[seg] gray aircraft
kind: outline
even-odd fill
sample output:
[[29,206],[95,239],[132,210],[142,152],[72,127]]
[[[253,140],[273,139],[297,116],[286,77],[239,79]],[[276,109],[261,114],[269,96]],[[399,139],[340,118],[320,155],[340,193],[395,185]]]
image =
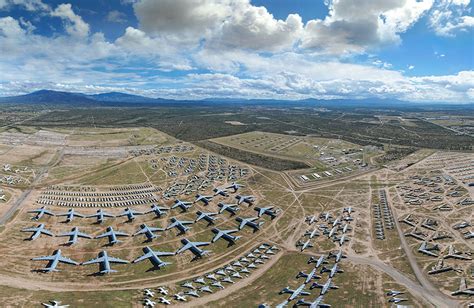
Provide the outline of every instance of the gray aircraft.
[[300,299],[296,304],[296,306],[308,306],[311,308],[327,308],[331,307],[331,305],[323,303],[323,297],[324,296],[320,295],[314,301],[310,302]]
[[249,206],[253,204],[255,200],[255,197],[250,195],[248,196],[244,196],[238,195],[234,198],[237,199],[237,205],[239,205],[243,203],[247,203]]
[[316,229],[306,231],[304,235],[307,236],[309,236],[310,239],[315,238],[313,237],[318,236],[320,235],[319,231],[315,228]]
[[210,242],[192,242],[185,238],[181,240],[181,241],[183,245],[180,249],[177,250],[175,254],[179,254],[187,250],[189,250],[195,255],[195,259],[197,258],[201,258],[206,255],[210,253],[210,251],[201,249],[198,247],[205,246],[206,246],[210,244]]
[[56,216],[66,216],[66,223],[72,222],[74,218],[74,217],[78,217],[82,218],[85,216],[81,214],[76,212],[75,209],[70,208],[66,213],[56,214]]
[[50,236],[54,236],[54,234],[50,231],[46,229],[44,224],[41,224],[36,227],[22,229],[21,232],[33,232],[29,239],[31,241],[36,239],[42,234],[44,234]]
[[228,197],[229,195],[225,189],[214,188],[213,190],[214,192],[214,196],[220,195],[224,197]]
[[97,223],[101,224],[102,223],[104,222],[106,217],[111,217],[109,218],[115,217],[114,215],[107,213],[102,209],[98,209],[100,210],[97,210],[96,214],[94,214],[86,216],[88,218],[98,217],[97,218]]
[[345,223],[347,224],[344,224],[342,228],[340,228],[343,234],[344,234],[348,231],[352,229],[349,224]]
[[278,212],[273,210],[274,207],[272,206],[268,207],[255,207],[254,210],[258,212],[258,217],[260,217],[265,214],[271,217],[271,219],[273,219],[277,216]]
[[440,258],[442,259],[439,259],[437,264],[433,266],[431,270],[427,272],[429,273],[428,274],[432,275],[449,271],[454,270],[455,269],[451,266],[444,266],[444,259]]
[[451,258],[462,260],[471,260],[471,258],[467,256],[462,255],[459,251],[456,251],[453,245],[449,245],[448,249],[448,253],[442,258],[446,259]]
[[210,202],[212,200],[213,196],[210,196],[202,195],[199,194],[195,196],[196,198],[194,202],[194,203],[201,202],[205,205],[207,206]]
[[335,262],[338,263],[342,258],[346,258],[348,256],[344,255],[343,256],[342,250],[340,250],[336,253],[330,252],[329,257],[333,257],[335,258]]
[[112,227],[110,225],[108,228],[107,226],[106,232],[102,234],[95,237],[97,239],[108,237],[108,241],[109,241],[108,245],[113,245],[117,243],[122,242],[116,237],[121,236],[129,236],[129,234],[122,232],[118,231],[114,231]]
[[473,296],[474,294],[474,287],[467,287],[467,283],[466,278],[462,277],[460,281],[460,285],[458,289],[458,290],[451,292],[451,294],[452,296],[463,295]]
[[214,221],[218,218],[214,217],[220,213],[214,212],[205,212],[197,211],[196,213],[197,217],[195,221],[195,223],[201,220],[204,220],[208,222],[208,225],[214,224]]
[[307,274],[302,271],[300,271],[296,277],[296,278],[305,277],[305,279],[304,283],[306,284],[310,282],[311,280],[315,279],[319,279],[322,277],[317,275],[316,274],[317,269],[315,266],[312,271]]
[[171,224],[168,225],[165,230],[168,230],[172,228],[177,228],[180,232],[180,234],[183,234],[188,231],[192,227],[187,227],[186,225],[195,223],[192,221],[181,221],[174,217],[172,217],[171,220]]
[[71,305],[61,305],[61,301],[51,300],[47,303],[42,303],[43,306],[49,308],[66,308],[70,306]]
[[132,263],[137,263],[142,261],[146,259],[149,259],[152,264],[154,268],[160,268],[172,264],[169,262],[165,262],[160,259],[161,256],[171,256],[175,254],[174,252],[169,252],[155,251],[150,248],[150,247],[147,246],[143,248],[144,255],[143,255],[132,261]]
[[129,221],[133,221],[136,217],[134,216],[138,215],[142,215],[145,213],[137,211],[136,211],[127,207],[121,214],[117,215],[117,217],[122,217],[126,216],[128,220]]
[[213,243],[220,239],[221,238],[225,240],[229,243],[229,246],[235,244],[235,242],[242,236],[234,236],[230,234],[234,233],[239,231],[237,229],[225,230],[221,230],[217,228],[213,228],[212,231],[212,232],[216,234],[212,240],[210,241]]
[[163,231],[166,229],[155,227],[149,227],[149,226],[145,224],[141,224],[140,227],[140,228],[133,236],[141,235],[143,234],[147,239],[147,241],[152,241],[153,239],[158,237],[158,235],[154,234],[154,232]]
[[426,241],[423,241],[417,251],[427,255],[435,257],[437,257],[439,256],[431,251],[433,250],[439,250],[439,246],[436,244],[431,247],[429,247]]
[[400,291],[394,290],[390,290],[385,294],[388,296],[395,296],[400,295],[405,293]]
[[218,207],[220,208],[219,213],[222,213],[223,211],[227,211],[232,214],[231,215],[231,216],[236,215],[237,211],[240,210],[237,204],[231,204],[217,203]]
[[59,263],[64,263],[74,265],[78,265],[80,264],[68,258],[62,256],[62,253],[60,249],[54,251],[52,255],[32,258],[31,260],[36,261],[48,261],[47,267],[40,269],[40,271],[47,272],[56,272],[60,270],[56,269],[56,268]]
[[320,216],[324,221],[328,221],[332,216],[330,213],[326,212],[327,213],[321,213]]
[[415,238],[419,240],[424,241],[426,240],[426,235],[420,231],[419,232],[415,226],[412,230],[404,234],[404,235],[408,237],[409,236]]
[[305,219],[306,222],[310,225],[318,221],[318,218],[314,215],[309,215],[311,216],[307,216]]
[[333,267],[329,269],[323,266],[323,267],[320,272],[322,273],[327,272],[329,272],[329,278],[333,278],[337,273],[343,273],[344,271],[338,267],[338,263],[336,263],[332,266]]
[[226,189],[231,189],[235,190],[233,191],[234,193],[238,191],[238,189],[243,188],[241,187],[245,187],[244,185],[236,183],[237,182],[233,182],[232,184],[226,187]]
[[171,209],[174,209],[178,207],[181,208],[182,212],[185,212],[192,207],[192,202],[180,201],[182,200],[177,199],[174,201],[174,205],[171,206]]
[[40,219],[45,215],[54,216],[56,215],[52,212],[48,210],[47,210],[45,206],[40,207],[42,208],[31,210],[29,210],[28,213],[36,213],[36,215],[32,218],[30,219],[34,220],[38,220]]
[[240,222],[238,229],[241,230],[246,226],[247,226],[253,229],[254,232],[260,230],[260,226],[264,224],[264,222],[260,222],[256,223],[254,221],[258,220],[258,217],[248,218],[237,217],[236,220],[236,221]]
[[350,205],[349,207],[345,207],[343,210],[344,213],[348,213],[350,215],[355,211]]
[[165,207],[161,207],[155,204],[154,203],[151,207],[151,210],[150,210],[144,213],[146,214],[150,213],[154,213],[156,216],[156,217],[160,218],[166,214],[166,211],[169,211],[169,208]]
[[319,268],[321,265],[325,264],[329,263],[328,262],[325,255],[322,255],[317,259],[313,257],[310,257],[309,261],[308,259],[308,264],[311,263],[316,263],[315,268]]
[[56,236],[60,237],[64,237],[68,236],[69,237],[69,241],[65,244],[67,245],[71,245],[76,244],[79,238],[83,238],[92,239],[92,238],[90,235],[80,232],[78,227],[73,227],[71,231],[72,232],[63,233]]
[[338,241],[340,247],[341,246],[345,243],[345,242],[351,240],[344,234],[340,237],[334,237],[334,240]]
[[310,295],[310,292],[304,290],[305,285],[303,282],[298,288],[293,290],[288,287],[286,287],[278,293],[281,293],[279,294],[289,293],[290,295],[290,297],[288,299],[288,301],[292,301],[293,300],[297,297],[299,296]]
[[99,263],[99,274],[107,274],[115,272],[117,272],[116,270],[112,270],[111,267],[110,263],[117,263],[126,264],[130,262],[128,261],[117,258],[111,257],[110,258],[105,250],[104,250],[99,253],[97,258],[82,263],[82,265],[87,265],[92,264]]
[[393,297],[389,299],[388,302],[394,303],[398,303],[409,300],[405,298],[401,298]]
[[308,240],[304,242],[300,241],[297,242],[296,246],[301,246],[301,251],[303,251],[308,248],[313,247],[313,245],[309,239]]
[[409,215],[402,220],[399,221],[409,225],[413,227],[416,227],[416,225],[411,219],[410,221],[411,215],[410,213]]
[[315,282],[311,285],[310,289],[319,288],[321,289],[320,294],[320,295],[324,295],[325,294],[331,289],[338,289],[339,287],[333,284],[331,278],[329,278],[324,284],[320,284],[316,282]]
[[464,233],[463,234],[464,238],[466,239],[470,239],[474,238],[474,231],[469,231]]

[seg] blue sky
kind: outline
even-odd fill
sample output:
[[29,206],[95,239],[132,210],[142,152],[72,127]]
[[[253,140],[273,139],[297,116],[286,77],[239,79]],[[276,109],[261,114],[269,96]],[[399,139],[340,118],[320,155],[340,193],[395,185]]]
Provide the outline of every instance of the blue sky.
[[21,94],[40,89],[47,89],[93,93],[120,91],[154,97],[193,99],[212,97],[297,99],[309,98],[357,98],[376,97],[428,102],[474,102],[474,48],[472,4],[469,0],[266,0],[110,0],[86,1],[0,0],[0,96]]

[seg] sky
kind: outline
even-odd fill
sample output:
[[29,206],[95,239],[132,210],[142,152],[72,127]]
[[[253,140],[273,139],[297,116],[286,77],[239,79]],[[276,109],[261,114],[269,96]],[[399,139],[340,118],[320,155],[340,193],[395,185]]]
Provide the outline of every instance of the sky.
[[0,96],[19,95],[42,89],[74,92],[97,93],[117,91],[151,97],[182,99],[225,98],[250,98],[295,100],[310,98],[328,99],[339,98],[351,99],[370,98],[396,99],[415,102],[441,102],[474,103],[474,29],[473,4],[468,0],[192,0],[96,0],[92,1],[0,0]]

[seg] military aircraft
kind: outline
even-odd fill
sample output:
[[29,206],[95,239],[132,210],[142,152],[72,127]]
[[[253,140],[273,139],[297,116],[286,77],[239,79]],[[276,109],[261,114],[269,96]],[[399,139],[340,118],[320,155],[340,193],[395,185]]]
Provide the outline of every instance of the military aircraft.
[[459,253],[459,251],[456,251],[453,245],[449,245],[448,250],[448,254],[443,257],[444,259],[453,258],[463,260],[471,260],[471,258],[467,256],[465,256]]
[[308,264],[311,263],[316,263],[315,268],[319,268],[322,264],[326,264],[329,262],[326,259],[325,255],[322,255],[317,259],[313,257],[310,257],[309,261],[308,259]]
[[58,237],[63,237],[67,236],[69,237],[69,241],[65,244],[67,245],[71,245],[76,244],[79,238],[83,238],[92,239],[92,238],[90,235],[80,232],[78,227],[73,227],[71,231],[71,232],[59,234]]
[[306,222],[310,225],[318,221],[317,217],[314,215],[309,215],[311,216],[307,216],[305,219]]
[[122,232],[118,231],[114,231],[112,227],[110,225],[108,228],[107,226],[106,232],[95,237],[97,239],[108,237],[109,245],[113,245],[117,243],[122,242],[116,238],[119,236],[129,236],[129,234]]
[[7,195],[3,194],[1,195],[0,196],[0,200],[4,202],[8,201],[6,200],[6,196]]
[[333,278],[336,274],[337,273],[343,273],[344,271],[338,267],[338,263],[336,263],[332,266],[333,267],[329,269],[323,266],[323,267],[320,272],[323,273],[325,272],[329,272],[329,278]]
[[273,219],[277,216],[278,212],[273,210],[274,207],[272,206],[268,207],[262,207],[264,208],[259,207],[255,207],[254,210],[258,212],[257,216],[260,217],[265,214],[271,217],[271,219]]
[[190,250],[195,256],[195,258],[200,258],[210,253],[211,252],[207,250],[203,250],[198,247],[202,246],[206,246],[210,244],[210,242],[192,242],[185,238],[181,240],[181,241],[183,245],[181,248],[177,250],[175,254],[179,254],[187,250]]
[[195,223],[203,219],[207,221],[208,223],[208,225],[214,224],[214,221],[218,218],[214,217],[220,213],[214,212],[205,212],[197,211],[196,213],[197,217],[195,221]]
[[416,224],[409,218],[411,218],[411,214],[410,214],[402,220],[399,221],[409,225],[413,227],[416,227]]
[[336,218],[336,219],[332,221],[332,227],[336,227],[337,225],[341,224],[341,220],[338,218]]
[[344,213],[348,213],[350,215],[355,211],[350,205],[349,207],[345,207],[343,210]]
[[409,236],[415,238],[419,240],[424,241],[426,240],[426,235],[420,231],[417,230],[417,227],[414,227],[412,230],[404,234],[404,236]]
[[229,244],[229,246],[235,244],[236,240],[237,240],[242,237],[240,236],[234,236],[230,234],[234,233],[239,231],[237,229],[225,230],[221,230],[217,228],[213,228],[212,231],[212,232],[216,234],[212,240],[210,241],[213,243],[222,238],[228,242]]
[[313,237],[318,236],[320,235],[319,231],[315,228],[316,229],[306,231],[304,235],[307,236],[309,236],[310,239],[315,238]]
[[145,298],[143,301],[144,308],[145,307],[154,307],[156,304],[157,303],[153,301],[148,298]]
[[339,287],[333,284],[331,278],[330,278],[325,282],[327,283],[321,284],[315,282],[311,285],[310,289],[319,288],[321,288],[320,295],[324,295],[325,294],[331,289],[338,289]]
[[187,288],[194,290],[195,290],[195,288],[192,284],[191,282],[186,282],[184,283],[180,286]]
[[198,291],[202,292],[213,293],[209,286],[204,286],[198,289],[200,290]]
[[307,274],[302,271],[301,271],[297,274],[296,278],[305,277],[305,281],[303,282],[306,284],[310,282],[311,280],[316,279],[320,279],[321,277],[317,275],[316,274],[317,269],[315,266],[312,271]]
[[226,197],[230,196],[229,195],[226,191],[225,189],[214,188],[213,190],[214,192],[214,196],[220,195]]
[[473,296],[474,294],[474,287],[467,287],[467,285],[466,278],[462,277],[460,281],[460,285],[458,289],[458,290],[451,292],[451,294],[452,296],[463,295]]
[[444,259],[442,258],[440,259],[439,259],[437,264],[433,266],[431,270],[427,273],[431,275],[441,273],[453,270],[455,269],[451,266],[444,266]]
[[109,257],[106,251],[104,251],[106,250],[102,251],[98,254],[98,258],[92,259],[86,262],[83,262],[82,265],[88,265],[90,264],[99,263],[99,272],[97,273],[103,274],[107,274],[112,273],[117,271],[111,269],[110,263],[117,263],[126,264],[130,262],[128,261],[117,258],[111,257]]
[[328,238],[334,237],[332,236],[335,235],[336,231],[337,233],[338,228],[339,227],[335,226],[329,231],[324,231],[327,235]]
[[247,203],[249,206],[252,205],[255,200],[255,197],[253,196],[244,196],[238,195],[234,198],[237,199],[237,205],[239,205],[243,203]]
[[224,289],[224,287],[220,281],[216,281],[212,283],[211,282],[211,286],[213,286],[220,289]]
[[308,248],[313,247],[313,243],[312,245],[311,242],[308,238],[308,240],[304,242],[300,241],[297,242],[296,246],[301,246],[301,251],[303,251]]
[[310,302],[300,299],[296,304],[296,306],[308,306],[311,308],[327,308],[331,307],[331,305],[323,303],[323,297],[324,296],[320,295],[314,301]]
[[192,207],[192,203],[190,202],[182,201],[178,199],[176,199],[174,203],[175,204],[171,206],[171,209],[174,209],[178,207],[181,208],[182,212],[185,212]]
[[244,185],[236,183],[237,182],[233,182],[232,184],[226,187],[226,189],[231,189],[235,190],[233,191],[234,193],[238,191],[237,190],[243,187],[245,187]]
[[194,202],[194,203],[201,202],[205,205],[207,206],[210,202],[212,200],[213,196],[207,196],[198,194],[198,195],[195,196],[196,198]]
[[344,255],[343,256],[342,250],[340,250],[336,253],[330,252],[329,255],[329,257],[333,257],[335,258],[335,262],[338,263],[342,258],[346,258],[348,256]]
[[61,305],[61,303],[60,301],[50,300],[49,303],[42,303],[43,306],[49,308],[66,308],[70,306],[71,305]]
[[183,302],[187,301],[186,297],[183,295],[179,294],[175,294],[174,296],[176,300]]
[[258,220],[258,217],[248,218],[237,217],[236,220],[236,221],[240,222],[238,229],[241,230],[246,226],[248,226],[254,230],[254,232],[255,232],[259,230],[261,225],[265,224],[264,223],[263,221],[261,222],[255,223],[254,221]]
[[344,234],[340,237],[334,237],[334,239],[338,241],[339,245],[342,246],[345,242],[351,240]]
[[166,211],[169,211],[169,208],[165,207],[161,207],[155,204],[154,203],[151,207],[151,210],[150,210],[144,213],[146,214],[150,213],[154,213],[156,216],[156,217],[160,218],[166,214]]
[[344,234],[348,231],[352,229],[350,225],[346,223],[347,224],[344,224],[342,228],[340,228],[343,234]]
[[393,297],[389,299],[388,302],[397,303],[399,303],[403,301],[407,301],[409,299],[403,298],[401,298]]
[[59,214],[56,214],[56,216],[66,216],[66,223],[72,222],[74,218],[74,217],[78,217],[82,218],[85,216],[81,214],[76,212],[75,210],[71,208],[71,209],[68,210],[68,212]]
[[149,227],[149,226],[145,224],[141,224],[140,226],[140,230],[139,230],[132,236],[142,235],[143,233],[147,239],[147,241],[152,241],[153,239],[158,237],[158,235],[154,234],[154,232],[163,231],[166,229],[155,227]]
[[21,232],[32,232],[34,233],[30,236],[29,240],[31,240],[31,241],[36,239],[42,234],[44,234],[50,236],[54,236],[54,234],[50,231],[46,229],[44,224],[41,224],[36,227],[22,229]]
[[470,239],[474,238],[474,231],[469,231],[464,233],[463,234],[464,238],[466,239]]
[[303,282],[298,288],[293,290],[288,287],[286,287],[278,293],[280,294],[289,293],[290,295],[290,297],[288,299],[288,301],[294,300],[295,298],[299,296],[310,295],[310,292],[304,290],[305,286],[305,285]]
[[431,251],[432,250],[439,250],[439,246],[436,244],[431,247],[429,247],[426,241],[423,241],[417,251],[427,255],[435,257],[437,257],[439,256]]
[[40,207],[42,208],[31,210],[29,210],[28,213],[36,213],[36,215],[32,218],[30,219],[34,220],[38,220],[41,219],[44,215],[55,216],[55,214],[48,210],[47,210],[45,206]]
[[129,221],[133,221],[136,217],[134,216],[138,215],[142,215],[145,213],[137,211],[136,211],[127,207],[121,214],[117,215],[117,217],[121,217],[126,216],[128,220]]
[[109,218],[115,217],[114,215],[107,213],[102,209],[98,209],[100,210],[97,210],[96,214],[85,216],[88,218],[89,218],[97,217],[97,223],[101,224],[102,223],[103,223],[106,217],[111,217]]
[[159,299],[160,303],[167,305],[170,305],[171,304],[170,300],[169,300],[164,297],[160,297]]
[[174,252],[169,252],[155,251],[150,248],[150,247],[147,246],[143,248],[144,255],[143,255],[132,261],[132,263],[137,263],[142,261],[146,259],[149,259],[152,264],[155,268],[160,268],[171,264],[170,262],[166,262],[162,261],[159,257],[164,256],[171,256],[175,254]]
[[64,263],[74,265],[78,265],[80,264],[68,258],[62,256],[62,253],[60,249],[54,251],[52,255],[32,258],[31,260],[36,261],[48,261],[48,265],[44,268],[40,269],[40,271],[47,272],[55,272],[60,271],[56,269],[58,263]]
[[403,294],[405,293],[400,291],[394,290],[390,290],[385,294],[388,296],[396,296],[402,294]]
[[218,207],[220,207],[219,213],[222,213],[223,211],[227,211],[232,214],[231,215],[231,216],[236,215],[237,211],[240,210],[237,204],[231,204],[217,203]]
[[160,287],[157,289],[160,294],[164,295],[168,295],[169,291],[165,288],[164,287]]
[[172,217],[171,220],[171,224],[170,224],[164,229],[167,230],[168,230],[172,228],[177,228],[180,232],[180,234],[183,234],[188,231],[191,227],[187,227],[186,225],[188,224],[192,224],[195,222],[189,221],[181,221],[174,217]]
[[186,295],[189,295],[190,296],[199,298],[201,296],[196,292],[198,291],[193,290],[189,290],[183,293]]
[[320,216],[323,220],[327,221],[333,216],[329,213],[327,212],[325,213],[321,213]]
[[150,297],[154,297],[155,293],[149,289],[144,289],[144,295]]

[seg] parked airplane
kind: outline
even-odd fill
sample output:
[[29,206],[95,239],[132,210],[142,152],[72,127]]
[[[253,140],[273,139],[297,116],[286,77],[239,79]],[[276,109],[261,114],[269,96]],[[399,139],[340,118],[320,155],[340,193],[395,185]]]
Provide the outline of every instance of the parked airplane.
[[401,298],[393,297],[389,299],[388,302],[397,303],[399,303],[403,301],[407,301],[409,299],[403,298]]
[[318,236],[320,235],[319,231],[315,228],[316,229],[305,231],[307,232],[303,235],[308,236],[309,236],[310,239],[315,238],[313,237]]
[[187,301],[186,297],[183,295],[179,294],[175,294],[174,296],[176,300],[183,302]]
[[49,303],[42,303],[43,306],[49,308],[66,308],[70,306],[71,305],[61,305],[61,302],[59,301],[54,300],[50,300]]
[[56,269],[56,268],[59,263],[64,263],[74,265],[78,265],[80,264],[68,258],[62,256],[62,253],[60,249],[54,251],[52,255],[32,258],[31,260],[36,261],[48,261],[48,265],[44,268],[43,268],[39,270],[45,272],[60,271]]
[[117,216],[117,217],[121,217],[126,216],[128,220],[129,221],[133,221],[136,217],[134,216],[138,215],[142,215],[145,213],[137,211],[136,211],[127,207],[122,213]]
[[214,188],[213,190],[214,192],[214,196],[220,195],[226,197],[230,196],[229,195],[226,191],[225,189]]
[[237,182],[233,182],[232,184],[226,187],[226,189],[231,189],[235,190],[233,191],[234,193],[238,191],[237,190],[241,188],[241,187],[245,187],[244,185],[236,183]]
[[207,206],[210,202],[212,200],[213,196],[210,196],[202,195],[199,194],[195,196],[196,198],[194,202],[194,203],[201,202],[205,205]]
[[418,252],[420,252],[430,256],[437,257],[439,256],[431,251],[432,250],[439,250],[439,246],[436,244],[431,247],[429,247],[426,241],[423,241],[418,249]]
[[444,266],[444,259],[442,258],[440,259],[439,259],[437,264],[433,266],[431,270],[427,272],[431,275],[445,272],[455,269],[451,266]]
[[338,228],[339,227],[335,226],[329,231],[324,231],[327,235],[328,239],[329,238],[333,237],[336,233],[338,229]]
[[203,250],[198,247],[202,246],[206,246],[210,244],[210,242],[192,242],[185,238],[181,240],[181,241],[183,245],[181,248],[177,250],[175,254],[179,254],[187,250],[190,250],[195,256],[195,258],[200,258],[210,253],[211,252],[207,250]]
[[343,256],[342,250],[340,250],[336,253],[330,252],[329,255],[329,257],[333,257],[335,258],[335,262],[338,263],[342,258],[346,258],[348,256],[344,255]]
[[237,204],[231,204],[217,203],[218,207],[220,207],[219,213],[222,213],[223,211],[227,211],[232,214],[231,215],[231,216],[236,215],[237,211],[240,210]]
[[322,255],[317,259],[313,257],[310,257],[309,261],[308,259],[308,264],[311,263],[316,263],[315,268],[319,268],[321,265],[325,264],[329,263],[328,262],[325,255]]
[[68,210],[68,212],[59,214],[56,214],[56,216],[66,216],[66,222],[68,223],[72,221],[73,221],[74,217],[77,217],[75,216],[82,218],[85,216],[81,214],[76,212],[75,210],[71,208],[71,209]]
[[463,234],[464,238],[466,239],[470,239],[474,238],[474,231],[469,231],[464,233]]
[[160,297],[159,299],[160,303],[167,305],[170,305],[171,303],[169,300],[164,297]]
[[396,296],[402,294],[403,294],[405,293],[400,291],[394,290],[390,290],[385,294],[388,296]]
[[36,239],[42,234],[44,234],[50,236],[54,236],[54,234],[50,231],[46,229],[44,224],[41,224],[36,227],[22,229],[21,232],[33,232],[29,239],[31,241]]
[[145,298],[143,301],[143,306],[146,307],[155,307],[156,303],[156,302],[153,301],[148,298]]
[[325,213],[321,213],[320,217],[324,220],[327,221],[333,216],[329,213],[327,212]]
[[281,292],[280,290],[280,294],[289,293],[290,295],[290,297],[288,299],[288,301],[294,300],[295,298],[299,296],[310,295],[310,292],[304,290],[305,286],[305,285],[303,282],[298,288],[293,290],[288,287],[285,287]]
[[310,302],[300,299],[296,304],[296,306],[308,306],[311,308],[327,308],[331,307],[331,305],[323,303],[323,297],[324,296],[320,295],[314,301]]
[[236,220],[236,221],[240,222],[238,229],[241,230],[246,226],[248,226],[254,230],[254,232],[260,230],[260,226],[264,224],[263,220],[262,222],[255,223],[254,221],[258,220],[258,217],[248,218],[237,217]]
[[125,264],[130,262],[128,261],[117,258],[111,257],[109,257],[106,251],[101,251],[98,255],[98,257],[82,263],[82,265],[87,265],[97,263],[99,263],[99,272],[97,273],[104,274],[108,274],[113,272],[117,272],[116,270],[112,270],[110,264],[111,263],[120,263]]
[[214,212],[205,212],[197,211],[196,213],[197,215],[197,219],[196,217],[195,223],[203,219],[207,221],[208,223],[208,225],[213,224],[214,224],[214,221],[218,218],[214,217],[220,213]]
[[351,214],[351,213],[355,211],[351,206],[349,207],[345,207],[343,210],[343,212],[348,213],[350,216]]
[[36,213],[36,215],[31,219],[33,220],[37,220],[41,219],[44,215],[55,216],[55,214],[48,210],[47,210],[45,206],[40,207],[42,208],[31,210],[29,210],[28,213]]
[[306,222],[310,225],[318,221],[317,217],[314,215],[309,215],[311,216],[307,216],[305,219]]
[[333,284],[331,278],[329,278],[324,284],[320,284],[316,282],[314,282],[310,288],[311,289],[317,288],[321,288],[320,295],[324,295],[325,294],[331,289],[338,289],[339,287]]
[[409,225],[413,227],[416,227],[416,224],[409,218],[411,218],[411,214],[410,214],[402,220],[399,221]]
[[150,297],[154,297],[155,293],[149,289],[144,289],[144,295]]
[[213,243],[220,239],[221,238],[225,240],[231,245],[235,244],[236,240],[237,240],[242,237],[240,236],[234,236],[230,234],[234,233],[239,231],[237,229],[225,230],[221,230],[217,228],[213,228],[212,231],[212,232],[216,234],[212,240],[210,241]]
[[338,263],[336,263],[332,266],[333,267],[329,269],[323,266],[322,270],[321,268],[321,273],[328,272],[329,272],[329,278],[333,278],[337,273],[343,273],[344,271],[338,267]]
[[453,258],[463,260],[471,260],[471,258],[467,256],[465,256],[459,253],[459,251],[456,251],[453,245],[449,245],[448,252],[446,256],[444,256],[444,259]]
[[104,222],[106,217],[115,217],[114,215],[107,213],[102,209],[98,209],[100,210],[97,210],[96,214],[90,215],[85,217],[90,218],[97,217],[97,223],[101,224],[102,223]]
[[315,266],[311,272],[307,274],[302,271],[300,271],[296,277],[296,278],[305,277],[305,279],[304,283],[306,284],[310,282],[311,280],[316,279],[320,279],[321,277],[317,275],[316,276],[316,272],[317,268]]
[[244,196],[238,195],[234,198],[237,199],[237,205],[239,205],[243,203],[247,203],[249,206],[253,204],[255,200],[255,197],[253,196]]
[[345,242],[351,240],[344,234],[340,237],[334,237],[334,239],[338,241],[339,245],[342,246]]
[[8,201],[6,200],[6,196],[7,195],[3,194],[1,195],[0,196],[0,200],[4,202]]
[[273,219],[277,216],[278,212],[273,210],[274,207],[272,206],[268,207],[255,207],[254,210],[258,212],[258,217],[260,217],[265,214],[271,217],[271,219]]
[[172,228],[177,228],[180,232],[180,234],[183,234],[188,231],[191,227],[187,227],[186,225],[195,223],[191,221],[181,221],[174,217],[172,217],[171,220],[171,224],[170,224],[164,229],[167,230],[168,230]]
[[155,204],[154,203],[151,207],[151,210],[150,210],[144,213],[146,214],[150,213],[154,213],[156,216],[156,217],[160,218],[166,214],[166,211],[169,211],[169,208],[165,207],[161,207]]
[[352,229],[350,225],[346,223],[342,228],[340,228],[343,234],[344,234],[348,231]]
[[297,242],[296,246],[301,246],[301,251],[303,251],[308,248],[313,247],[313,243],[312,245],[311,242],[308,238],[308,240],[304,242],[300,241]]
[[192,202],[182,201],[178,199],[177,198],[174,202],[174,205],[171,206],[171,209],[174,209],[178,207],[181,208],[182,212],[185,212],[192,207]]
[[171,256],[175,254],[174,252],[169,252],[155,251],[150,248],[150,247],[147,246],[143,248],[143,250],[144,254],[131,262],[133,263],[137,263],[142,261],[146,259],[149,259],[152,264],[155,268],[160,268],[171,264],[170,262],[166,262],[162,261],[159,257],[164,256]]
[[122,242],[116,237],[121,236],[129,236],[129,234],[122,232],[118,231],[114,231],[114,230],[110,225],[108,228],[107,226],[106,232],[95,237],[97,239],[108,237],[109,245],[113,245],[117,243]]
[[474,287],[467,287],[467,285],[466,278],[462,277],[460,281],[460,285],[458,289],[458,290],[451,292],[451,294],[452,296],[463,295],[473,296],[474,294]]
[[153,239],[158,237],[158,235],[154,234],[154,232],[163,231],[166,229],[155,227],[149,227],[149,226],[145,224],[141,224],[140,227],[140,228],[133,236],[141,235],[143,234],[147,239],[147,241],[152,241]]
[[80,232],[78,227],[73,227],[71,231],[72,232],[63,233],[56,236],[61,237],[69,236],[69,241],[65,244],[67,245],[71,245],[76,244],[79,238],[83,238],[92,239],[92,238],[90,235]]

